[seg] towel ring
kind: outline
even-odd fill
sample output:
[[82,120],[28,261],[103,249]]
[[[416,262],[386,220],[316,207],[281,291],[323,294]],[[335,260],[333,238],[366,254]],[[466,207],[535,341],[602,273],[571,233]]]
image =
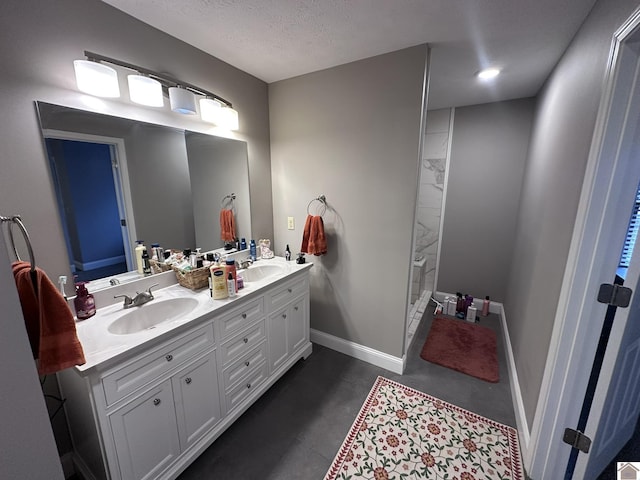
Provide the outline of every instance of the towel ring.
[[222,200],[221,201],[221,208],[226,208],[224,207],[229,206],[231,210],[232,209],[234,208],[234,201],[236,197],[235,193],[231,193],[231,194],[224,196]]
[[311,216],[310,209],[311,205],[315,202],[320,202],[321,205],[317,207],[320,216],[323,216],[326,211],[327,206],[326,205],[326,199],[325,195],[320,195],[320,196],[313,199],[308,203],[307,208],[307,214]]
[[23,236],[27,247],[30,260],[31,272],[35,272],[36,265],[33,251],[29,235],[19,215],[13,215],[15,216],[8,217],[0,216],[0,220],[2,223],[9,222],[8,229],[9,237],[13,251],[17,260],[22,261],[16,246],[12,228],[13,224],[17,224]]

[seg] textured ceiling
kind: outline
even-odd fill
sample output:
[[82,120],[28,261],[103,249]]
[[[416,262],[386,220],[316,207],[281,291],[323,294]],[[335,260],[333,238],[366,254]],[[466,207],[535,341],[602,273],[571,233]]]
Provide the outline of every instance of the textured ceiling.
[[[467,105],[535,95],[590,10],[596,0],[178,0],[103,0],[115,7],[163,31],[269,83],[427,42],[432,46],[430,108]],[[478,82],[473,75],[485,65],[497,65],[505,69],[498,81],[490,86]]]

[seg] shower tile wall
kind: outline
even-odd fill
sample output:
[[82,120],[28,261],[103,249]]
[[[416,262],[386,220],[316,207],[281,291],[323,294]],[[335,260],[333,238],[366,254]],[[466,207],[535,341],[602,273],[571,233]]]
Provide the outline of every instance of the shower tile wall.
[[441,212],[446,165],[447,160],[450,130],[450,121],[452,109],[441,109],[427,112],[427,124],[423,152],[421,179],[417,217],[416,259],[426,258],[426,263],[424,285],[425,290],[433,292],[434,288]]

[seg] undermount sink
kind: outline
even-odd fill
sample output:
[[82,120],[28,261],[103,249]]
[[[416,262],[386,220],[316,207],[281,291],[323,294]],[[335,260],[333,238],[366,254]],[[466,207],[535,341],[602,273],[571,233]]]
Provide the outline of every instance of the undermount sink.
[[254,265],[250,267],[241,271],[240,273],[243,279],[243,281],[250,282],[260,281],[275,275],[285,273],[285,267],[281,265],[275,264]]
[[135,307],[131,310],[121,316],[109,325],[108,330],[111,334],[122,335],[133,334],[141,331],[151,329],[163,323],[177,320],[193,311],[198,305],[198,301],[193,298],[181,297],[157,301],[152,301],[139,307]]

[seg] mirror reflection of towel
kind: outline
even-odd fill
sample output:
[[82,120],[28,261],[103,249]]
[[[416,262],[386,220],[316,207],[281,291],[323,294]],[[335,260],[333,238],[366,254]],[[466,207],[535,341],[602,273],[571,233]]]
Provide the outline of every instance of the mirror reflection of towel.
[[234,216],[232,210],[228,209],[222,209],[220,212],[220,217],[221,239],[226,242],[230,242],[236,240],[235,223]]
[[34,358],[38,360],[38,374],[43,375],[56,372],[77,365],[81,365],[85,363],[84,351],[77,337],[74,317],[67,303],[55,286],[41,269],[36,268],[36,283],[38,295],[34,292],[34,284],[32,280],[30,263],[22,261],[12,263],[12,268],[16,285],[22,308],[25,323]]
[[301,252],[319,256],[327,253],[327,245],[322,216],[316,216],[308,215],[305,224],[301,249]]

